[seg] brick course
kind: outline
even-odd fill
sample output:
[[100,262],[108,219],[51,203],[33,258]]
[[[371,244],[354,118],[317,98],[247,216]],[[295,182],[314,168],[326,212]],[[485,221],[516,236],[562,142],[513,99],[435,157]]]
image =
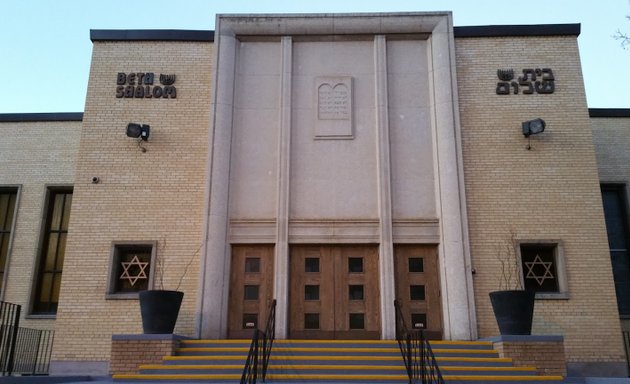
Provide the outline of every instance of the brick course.
[[498,338],[499,340],[494,342],[494,348],[499,354],[500,358],[511,358],[515,367],[535,367],[538,375],[553,375],[566,377],[567,373],[563,339],[546,341],[542,340],[526,340],[527,337],[519,337],[524,340],[511,340],[509,335],[506,339]]
[[161,364],[164,356],[173,356],[179,345],[180,338],[174,335],[113,335],[111,343],[111,353],[109,373],[112,375],[119,374],[137,374],[140,365],[157,364]]

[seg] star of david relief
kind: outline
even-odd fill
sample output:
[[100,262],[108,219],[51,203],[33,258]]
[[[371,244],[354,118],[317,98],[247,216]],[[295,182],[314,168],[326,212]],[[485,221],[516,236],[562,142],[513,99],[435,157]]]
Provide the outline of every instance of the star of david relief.
[[[149,263],[140,261],[137,255],[135,255],[130,262],[120,262],[123,268],[123,272],[119,278],[121,280],[128,280],[132,287],[137,281],[147,279],[147,276],[145,271]],[[137,267],[137,272],[134,276],[130,274],[130,268],[135,267],[133,266]]]
[[[538,253],[535,257],[533,262],[525,262],[527,270],[526,278],[530,279],[534,279],[539,285],[542,285],[546,279],[554,279],[551,269],[552,262],[545,262],[541,259]],[[542,273],[536,273],[541,271],[541,268],[536,268],[536,266],[542,266]]]

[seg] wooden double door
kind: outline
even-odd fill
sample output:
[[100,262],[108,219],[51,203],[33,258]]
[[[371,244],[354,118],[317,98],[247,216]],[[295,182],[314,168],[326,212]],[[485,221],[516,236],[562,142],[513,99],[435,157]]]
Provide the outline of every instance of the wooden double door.
[[[289,338],[326,339],[380,339],[380,318],[381,310],[378,266],[379,262],[378,245],[295,245],[290,247],[289,262]],[[264,329],[273,295],[274,269],[274,245],[233,245],[232,250],[228,319],[228,338],[251,338],[254,328]],[[442,321],[437,245],[394,245],[396,297],[401,304],[404,319],[408,327],[427,330],[432,338],[442,338]]]
[[289,337],[296,339],[378,339],[380,335],[380,310],[378,264],[378,247],[369,245],[354,246],[304,245],[291,246],[290,253],[289,328]]

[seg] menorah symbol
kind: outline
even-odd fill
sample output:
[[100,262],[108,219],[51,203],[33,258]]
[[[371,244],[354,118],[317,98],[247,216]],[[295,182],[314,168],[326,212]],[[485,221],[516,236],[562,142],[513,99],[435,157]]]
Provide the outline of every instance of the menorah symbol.
[[173,85],[176,79],[176,75],[175,74],[171,75],[168,75],[160,74],[159,80],[162,85]]
[[500,80],[505,81],[509,81],[513,80],[514,76],[514,72],[513,69],[508,69],[510,70],[497,70],[497,75]]

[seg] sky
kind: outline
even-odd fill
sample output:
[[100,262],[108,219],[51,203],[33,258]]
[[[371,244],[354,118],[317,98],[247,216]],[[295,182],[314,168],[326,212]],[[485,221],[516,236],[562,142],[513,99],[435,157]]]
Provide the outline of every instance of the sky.
[[597,1],[555,0],[500,1],[496,0],[313,0],[309,1],[293,0],[255,1],[233,0],[0,0],[0,75],[0,113],[67,112],[83,112],[92,52],[89,29],[169,29],[214,30],[216,14],[271,13],[323,13],[453,11],[454,26],[529,24],[548,24],[581,23],[581,32],[578,41],[589,108],[630,108],[628,89],[630,82],[630,49],[623,49],[619,41],[612,37],[618,29],[630,35],[630,0],[601,0]]

